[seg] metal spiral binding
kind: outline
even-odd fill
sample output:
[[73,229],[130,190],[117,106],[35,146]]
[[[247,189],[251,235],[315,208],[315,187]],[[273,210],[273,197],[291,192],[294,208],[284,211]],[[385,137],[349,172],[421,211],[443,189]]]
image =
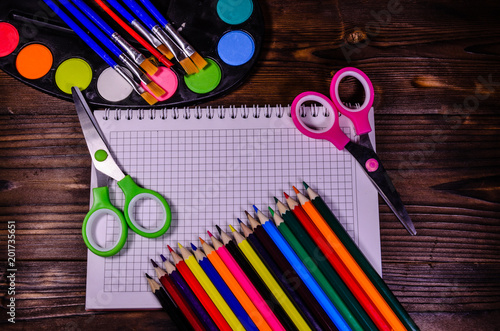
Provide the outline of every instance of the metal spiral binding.
[[[227,107],[221,106],[214,108],[211,106],[199,107],[201,106],[177,108],[179,107],[155,109],[151,108],[143,109],[131,109],[133,108],[121,109],[118,108],[114,109],[108,108],[104,109],[103,119],[106,120],[112,119],[121,121],[122,117],[128,120],[137,119],[142,120],[146,119],[153,120],[157,119],[165,120],[169,118],[176,120],[181,118],[184,119],[201,119],[204,117],[211,119],[217,117],[222,120],[228,116],[233,119],[239,116],[243,118],[250,118],[248,117],[258,118],[262,117],[269,118],[275,116],[278,118],[285,116],[291,117],[291,110],[289,105],[285,106],[279,105],[274,106],[268,105],[258,106],[260,105],[245,106],[247,105],[237,106],[232,105]],[[313,105],[300,107],[300,116],[307,116],[308,109],[314,118],[322,114],[326,117],[330,116],[328,112],[323,106]],[[354,105],[359,109],[359,104]]]

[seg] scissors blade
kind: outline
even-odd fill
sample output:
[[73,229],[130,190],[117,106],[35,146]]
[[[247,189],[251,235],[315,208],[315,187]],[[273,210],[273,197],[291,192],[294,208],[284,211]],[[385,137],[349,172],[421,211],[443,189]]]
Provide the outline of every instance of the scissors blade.
[[[75,104],[75,106],[86,142],[95,168],[100,172],[118,181],[124,178],[125,176],[112,157],[109,149],[102,137],[94,117],[90,109],[83,96],[78,88],[72,87],[72,93]],[[96,152],[104,151],[106,156],[102,161],[96,160]]]
[[376,153],[372,150],[364,146],[350,142],[345,147],[359,163],[374,185],[384,200],[402,224],[411,235],[416,235],[416,230],[402,201],[399,194],[393,184]]

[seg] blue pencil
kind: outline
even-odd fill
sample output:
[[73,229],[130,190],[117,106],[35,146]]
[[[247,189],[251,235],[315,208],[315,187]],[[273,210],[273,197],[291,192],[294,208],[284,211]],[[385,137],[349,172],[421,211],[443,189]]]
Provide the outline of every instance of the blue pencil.
[[194,254],[200,265],[217,289],[227,303],[245,328],[247,330],[257,331],[259,330],[232,292],[213,266],[210,261],[202,251],[198,249],[195,245],[191,243],[191,246]]
[[277,229],[272,221],[265,217],[254,205],[254,208],[263,227],[276,244],[286,258],[309,289],[313,295],[321,305],[340,331],[347,331],[351,329],[316,281],[296,254],[288,243]]

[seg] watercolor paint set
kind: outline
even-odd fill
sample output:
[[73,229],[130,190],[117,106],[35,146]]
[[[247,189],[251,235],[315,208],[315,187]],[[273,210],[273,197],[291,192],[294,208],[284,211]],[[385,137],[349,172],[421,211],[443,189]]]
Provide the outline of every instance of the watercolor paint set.
[[64,0],[13,1],[5,0],[0,3],[0,69],[26,84],[56,97],[71,100],[71,86],[79,87],[89,104],[100,107],[123,107],[138,108],[148,106],[170,107],[205,102],[226,94],[243,83],[257,62],[263,40],[264,30],[263,16],[256,0],[173,0],[169,1],[151,0]]

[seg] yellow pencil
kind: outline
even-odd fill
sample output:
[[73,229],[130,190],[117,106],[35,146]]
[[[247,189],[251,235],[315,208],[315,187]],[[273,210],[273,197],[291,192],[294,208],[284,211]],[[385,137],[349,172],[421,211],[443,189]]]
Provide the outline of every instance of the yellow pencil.
[[185,262],[189,268],[220,312],[233,330],[245,330],[245,329],[234,313],[218,291],[204,271],[199,264],[194,255],[185,248],[180,244],[178,244],[181,254]]
[[258,255],[245,238],[230,225],[229,225],[233,234],[234,238],[242,252],[254,268],[266,285],[283,308],[288,316],[299,330],[311,330],[309,326],[300,313],[282,289]]

